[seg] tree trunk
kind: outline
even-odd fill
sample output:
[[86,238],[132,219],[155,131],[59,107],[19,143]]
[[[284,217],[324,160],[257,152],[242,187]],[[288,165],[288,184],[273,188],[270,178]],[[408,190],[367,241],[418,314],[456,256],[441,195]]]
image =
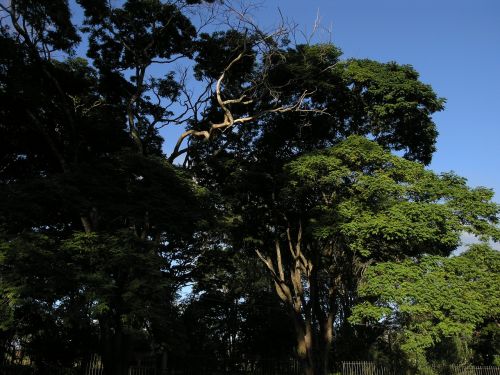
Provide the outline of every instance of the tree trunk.
[[330,312],[324,320],[320,322],[321,326],[320,335],[321,335],[320,342],[322,347],[319,350],[321,358],[318,358],[318,363],[320,366],[318,374],[325,375],[329,373],[329,358],[330,352],[332,345],[334,336],[333,335],[333,323],[334,313]]
[[167,375],[168,371],[168,355],[166,349],[164,349],[161,359],[161,375]]
[[128,375],[128,361],[130,352],[129,349],[129,339],[126,334],[124,334],[120,327],[114,328],[109,327],[107,324],[104,324],[104,332],[102,332],[102,356],[104,371],[104,375]]
[[319,322],[321,330],[317,331],[313,331],[311,322],[305,321],[301,315],[294,312],[292,312],[294,324],[294,328],[296,335],[297,346],[296,348],[297,356],[301,364],[304,375],[328,375],[329,371],[329,355],[333,340],[333,313],[328,314],[327,318]]
[[291,312],[291,316],[294,323],[294,328],[296,336],[296,350],[297,356],[301,365],[302,369],[304,375],[315,375],[315,372],[313,345],[312,346],[313,341],[312,332],[310,323],[304,320],[300,313],[292,310]]

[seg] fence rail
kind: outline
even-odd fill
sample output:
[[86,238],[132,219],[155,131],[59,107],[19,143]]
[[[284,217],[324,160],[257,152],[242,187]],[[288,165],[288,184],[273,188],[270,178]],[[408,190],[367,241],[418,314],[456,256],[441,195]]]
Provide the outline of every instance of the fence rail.
[[363,362],[359,361],[357,362],[342,362],[342,375],[394,375],[397,373],[387,366],[379,365],[374,362]]
[[[414,373],[410,370],[401,368],[392,368],[388,366],[377,364],[374,362],[342,362],[342,375],[405,375]],[[480,366],[441,365],[437,366],[431,366],[435,373],[441,375],[500,375],[500,367],[494,366]]]
[[[276,362],[271,366],[244,368],[231,371],[217,370],[205,368],[191,369],[187,367],[174,369],[170,368],[164,372],[160,371],[152,365],[150,366],[131,366],[128,370],[128,375],[211,375],[215,374],[238,375],[297,375],[301,374],[300,368],[295,360],[287,363]],[[341,367],[341,375],[412,375],[418,372],[400,367],[396,368],[371,362],[342,362]],[[500,375],[500,367],[492,366],[469,366],[447,365],[437,365],[431,367],[436,375]],[[78,374],[91,375],[104,375],[104,368],[102,363],[99,358],[95,355],[85,368],[58,368],[50,371],[50,375],[74,375]],[[2,365],[0,362],[0,375],[36,375],[36,371],[30,365]]]
[[500,375],[500,367],[494,366],[464,366],[450,365],[447,372],[451,375]]

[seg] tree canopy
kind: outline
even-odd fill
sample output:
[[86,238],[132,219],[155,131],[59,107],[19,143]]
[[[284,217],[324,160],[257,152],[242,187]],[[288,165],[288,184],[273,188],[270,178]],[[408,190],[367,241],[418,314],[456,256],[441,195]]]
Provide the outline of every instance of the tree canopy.
[[249,248],[254,248],[274,279],[277,293],[295,318],[298,354],[312,373],[323,373],[327,364],[327,354],[333,341],[333,325],[342,325],[356,302],[357,282],[367,267],[375,262],[398,261],[424,254],[447,255],[460,244],[460,236],[464,231],[497,239],[500,233],[497,226],[499,206],[491,201],[492,191],[485,189],[468,189],[463,179],[451,174],[437,175],[424,168],[422,164],[393,155],[374,142],[359,136],[352,136],[332,148],[299,157],[284,166],[284,187],[273,196],[273,204],[268,210],[261,208],[262,216],[252,211],[246,215],[251,222],[251,237],[243,238]]
[[[500,296],[499,283],[500,254],[485,244],[472,245],[465,253],[450,258],[427,255],[419,259],[408,259],[398,263],[382,263],[368,270],[359,291],[360,296],[367,300],[355,307],[351,321],[370,321],[374,324],[380,324],[392,331],[393,343],[407,358],[413,366],[424,366],[436,355],[431,349],[455,338],[458,345],[469,347],[474,346],[473,337],[490,323],[498,321]],[[456,363],[466,362],[471,354],[469,349],[469,353],[455,356]],[[495,354],[486,353],[486,363],[495,364]],[[454,357],[445,352],[441,360],[453,362]],[[488,329],[495,328],[494,323]],[[493,351],[499,348],[492,347]]]
[[[444,109],[444,102],[410,65],[364,59],[345,59],[340,49],[330,43],[298,42],[284,24],[267,34],[230,2],[191,0],[77,0],[15,0],[0,4],[0,362],[32,366],[39,375],[89,365],[98,353],[107,375],[127,375],[129,366],[150,361],[157,369],[201,372],[280,371],[295,357],[306,374],[327,374],[332,361],[356,358],[356,346],[368,358],[368,347],[388,331],[383,322],[397,322],[397,332],[408,336],[395,350],[411,358],[442,359],[444,337],[466,337],[476,349],[470,360],[489,364],[493,352],[483,349],[495,341],[497,319],[494,306],[498,285],[490,280],[497,254],[480,245],[462,256],[448,259],[465,231],[485,240],[499,241],[499,206],[492,201],[492,190],[468,187],[466,179],[453,173],[436,174],[426,168],[432,158],[438,133],[433,114]],[[460,295],[442,293],[443,285],[454,285],[474,301],[469,307]],[[395,287],[402,277],[416,278],[405,290]],[[354,319],[383,319],[361,329]],[[422,295],[415,287],[431,281],[437,284]],[[488,296],[491,308],[479,307]]]

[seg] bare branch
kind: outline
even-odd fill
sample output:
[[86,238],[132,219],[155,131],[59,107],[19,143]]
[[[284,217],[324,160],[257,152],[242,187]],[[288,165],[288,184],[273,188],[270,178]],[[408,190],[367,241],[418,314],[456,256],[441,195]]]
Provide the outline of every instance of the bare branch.
[[257,255],[266,266],[270,272],[274,280],[277,293],[281,300],[291,305],[293,304],[293,300],[292,295],[290,289],[286,284],[284,278],[280,278],[276,272],[272,263],[272,261],[269,257],[265,257],[261,254],[259,250],[255,250]]
[[282,261],[280,244],[278,240],[275,241],[276,257],[276,262],[278,267],[278,271],[280,279],[280,280],[284,281],[285,276],[284,275],[283,265]]

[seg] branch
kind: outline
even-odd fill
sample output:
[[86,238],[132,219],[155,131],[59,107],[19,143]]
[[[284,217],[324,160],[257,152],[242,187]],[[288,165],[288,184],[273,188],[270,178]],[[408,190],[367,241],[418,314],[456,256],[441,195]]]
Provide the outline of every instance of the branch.
[[34,114],[30,109],[25,109],[28,115],[36,126],[42,135],[45,139],[48,145],[54,154],[54,155],[58,161],[63,172],[67,172],[69,169],[65,159],[63,155],[59,150],[54,141],[48,133],[44,126]]
[[168,159],[171,164],[178,157],[187,151],[187,149],[181,150],[182,151],[179,150],[182,143],[187,137],[192,136],[203,138],[207,141],[210,137],[210,133],[207,131],[203,131],[189,130],[183,133],[182,133],[177,142],[174,148],[174,150]]
[[[285,27],[283,22],[275,31],[268,33],[263,32],[248,15],[249,9],[237,10],[229,4],[225,4],[228,13],[226,19],[231,28],[241,30],[245,35],[249,30],[255,38],[250,49],[245,42],[241,45],[242,50],[225,66],[215,83],[211,83],[210,87],[214,90],[215,97],[214,104],[221,110],[223,119],[219,122],[213,123],[202,130],[191,130],[183,133],[179,138],[172,152],[169,157],[169,161],[173,163],[182,153],[180,149],[184,140],[191,137],[200,138],[206,141],[210,140],[218,132],[224,133],[233,126],[257,121],[267,115],[274,113],[283,113],[292,112],[328,114],[325,109],[308,108],[306,100],[315,91],[305,90],[290,104],[281,104],[280,99],[280,93],[284,87],[272,87],[267,81],[269,70],[275,65],[277,60],[283,62],[285,58],[279,48],[281,38],[286,38],[289,33],[289,29]],[[235,97],[224,98],[223,90],[227,79],[227,73],[243,60],[247,56],[255,56],[262,59],[262,66],[259,76],[248,81],[249,86],[245,88]],[[260,104],[259,100],[270,102],[267,108],[256,109],[254,114],[249,111],[237,117],[231,107],[238,104],[238,108],[256,103]],[[192,103],[189,93],[184,90],[187,99],[184,105],[189,106],[194,109],[193,114],[196,119],[199,107]],[[319,25],[319,15],[314,26],[316,30]],[[197,119],[190,126],[196,129]],[[237,25],[230,24],[236,19]],[[290,86],[291,82],[284,86]],[[268,101],[269,97],[273,99]]]
[[281,280],[284,280],[284,274],[282,261],[280,245],[278,240],[275,240],[276,256],[276,261],[278,268],[279,276]]
[[255,250],[257,255],[266,266],[270,272],[275,282],[275,287],[278,295],[282,301],[293,305],[293,298],[289,287],[285,284],[284,277],[280,278],[277,274],[272,263],[272,261],[269,257],[265,257],[261,254],[259,250]]

